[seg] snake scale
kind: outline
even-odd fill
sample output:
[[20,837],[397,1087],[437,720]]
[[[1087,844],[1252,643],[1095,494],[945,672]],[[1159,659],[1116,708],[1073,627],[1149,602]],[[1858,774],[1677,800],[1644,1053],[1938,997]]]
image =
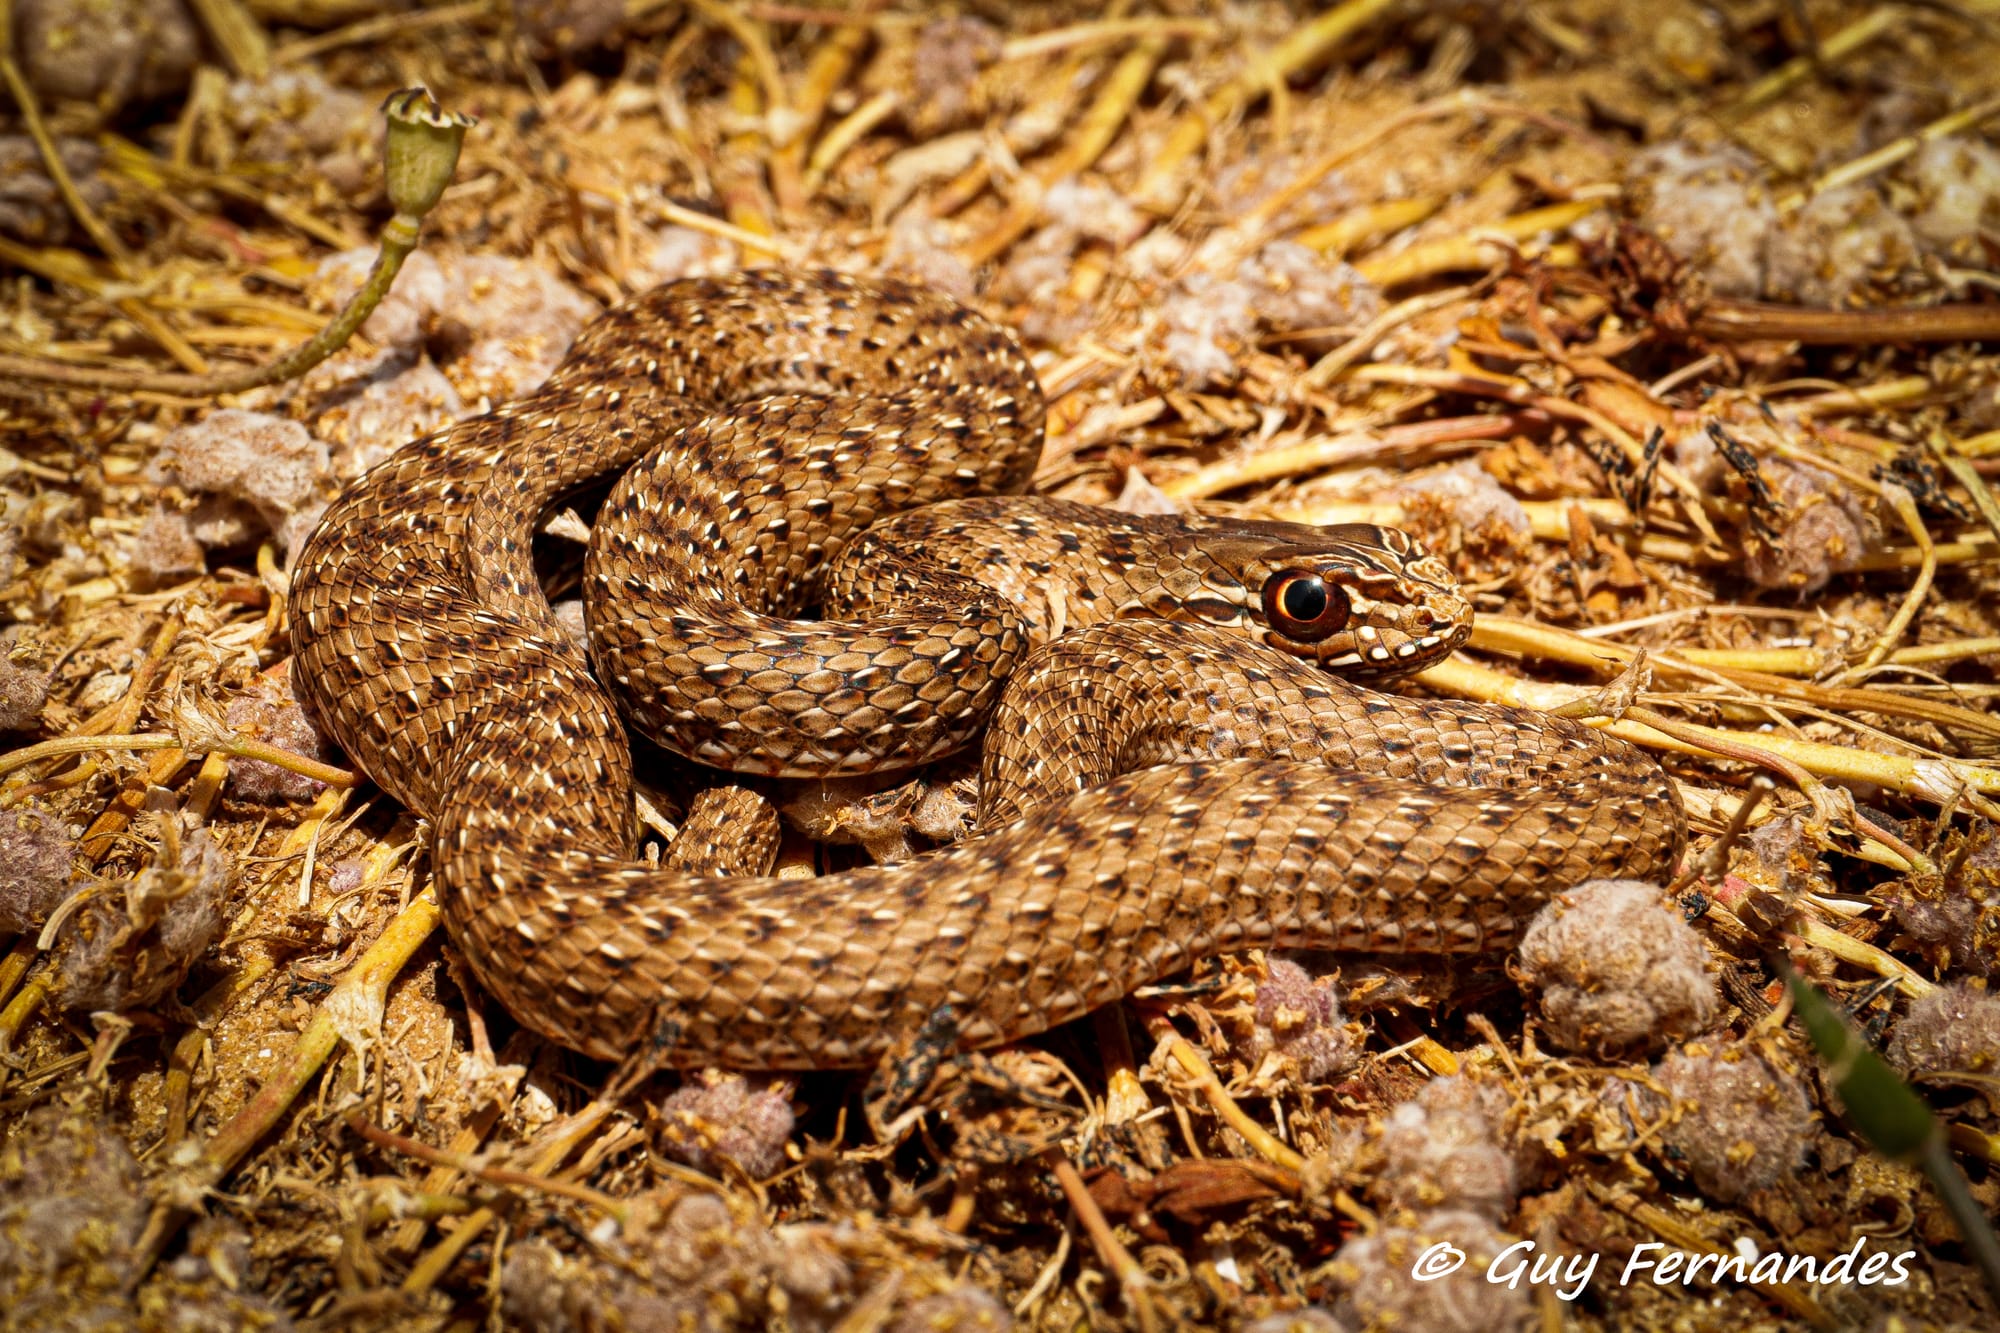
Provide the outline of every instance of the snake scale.
[[[1142,518],[1022,496],[1041,448],[1042,393],[1006,332],[948,299],[888,280],[757,270],[658,287],[595,319],[540,391],[407,446],[347,489],[301,552],[293,577],[294,682],[315,719],[381,787],[432,822],[432,874],[447,928],[478,981],[524,1024],[586,1054],[758,1068],[866,1067],[947,1011],[959,1048],[998,1044],[1071,1019],[1208,954],[1264,945],[1445,953],[1503,950],[1549,893],[1595,875],[1668,873],[1685,840],[1679,798],[1651,759],[1582,725],[1528,712],[1375,693],[1334,673],[1385,675],[1433,660],[1463,640],[1471,615],[1444,567],[1399,532],[1194,518]],[[620,702],[636,728],[703,764],[771,775],[825,774],[909,766],[959,749],[991,716],[980,834],[925,858],[800,881],[653,867],[637,861],[631,755]],[[557,503],[623,468],[599,512],[586,565],[589,655],[556,620],[533,569],[533,533]],[[715,863],[735,873],[769,868],[720,848]]]

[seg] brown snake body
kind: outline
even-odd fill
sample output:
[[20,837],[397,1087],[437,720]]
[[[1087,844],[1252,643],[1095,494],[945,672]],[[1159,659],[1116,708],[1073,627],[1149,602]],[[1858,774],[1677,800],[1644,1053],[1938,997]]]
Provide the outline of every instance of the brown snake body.
[[[1516,710],[1407,700],[1340,681],[1314,662],[1378,673],[1426,661],[1463,640],[1467,614],[1442,567],[1397,533],[1204,520],[1137,520],[1057,504],[976,499],[1024,488],[1040,443],[1040,389],[1008,336],[963,307],[894,283],[762,271],[659,288],[599,318],[537,394],[408,446],[349,488],[302,551],[294,576],[295,682],[316,719],[382,787],[434,822],[433,874],[447,926],[480,981],[524,1024],[593,1056],[616,1057],[645,1042],[670,1063],[789,1068],[871,1065],[949,1007],[960,1047],[991,1045],[1066,1021],[1210,953],[1263,945],[1468,953],[1505,948],[1549,893],[1594,875],[1669,872],[1684,841],[1678,796],[1649,758],[1582,725]],[[643,728],[690,757],[759,773],[824,773],[916,764],[962,745],[991,708],[981,836],[918,861],[801,881],[663,870],[635,862],[631,758],[613,692]],[[643,456],[604,502],[585,571],[597,674],[553,617],[529,558],[535,524],[563,496]],[[819,580],[853,620],[795,621]]]

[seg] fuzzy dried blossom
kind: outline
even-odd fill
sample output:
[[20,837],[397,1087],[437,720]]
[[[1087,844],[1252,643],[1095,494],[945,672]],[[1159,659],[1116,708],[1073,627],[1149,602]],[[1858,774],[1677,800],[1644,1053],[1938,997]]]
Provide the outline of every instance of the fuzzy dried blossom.
[[1703,940],[1665,900],[1657,886],[1628,880],[1594,880],[1555,896],[1533,917],[1517,952],[1516,979],[1537,993],[1542,1018],[1551,1035],[1565,1050],[1610,1053],[1656,1048],[1706,1030],[1719,1012],[1721,1001]]
[[1935,1083],[1959,1083],[1988,1092],[1990,1102],[2000,1105],[2000,997],[1964,981],[1940,988],[1914,1002],[1895,1030],[1887,1051],[1890,1062],[1907,1074]]
[[221,934],[228,891],[235,877],[232,861],[206,830],[197,830],[181,839],[178,859],[145,869],[121,884],[98,886],[62,924],[60,934],[64,947],[58,995],[65,1008],[83,1012],[119,1012],[155,1003],[179,985],[190,967]]
[[1319,1084],[1353,1066],[1359,1054],[1347,1031],[1340,1009],[1337,977],[1315,978],[1296,962],[1276,958],[1269,963],[1267,979],[1257,987],[1246,1053],[1254,1063],[1274,1055],[1306,1081]]
[[696,1075],[662,1102],[655,1125],[657,1141],[663,1154],[716,1178],[727,1178],[730,1165],[755,1181],[776,1176],[786,1163],[784,1148],[794,1128],[790,1084],[782,1080],[761,1087],[743,1075],[710,1070]]
[[24,804],[0,810],[0,937],[37,930],[68,893],[78,840],[65,823],[53,814]]
[[1509,1099],[1503,1088],[1488,1080],[1459,1075],[1431,1081],[1415,1099],[1394,1107],[1383,1121],[1379,1144],[1384,1164],[1375,1188],[1386,1202],[1419,1212],[1445,1207],[1472,1212],[1496,1224],[1513,1209],[1518,1186],[1516,1162],[1503,1137]]

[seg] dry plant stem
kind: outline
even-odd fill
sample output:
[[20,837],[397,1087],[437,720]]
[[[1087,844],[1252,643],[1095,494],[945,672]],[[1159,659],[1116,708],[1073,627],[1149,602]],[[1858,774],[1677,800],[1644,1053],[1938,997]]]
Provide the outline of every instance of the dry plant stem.
[[1168,213],[1177,205],[1192,174],[1184,169],[1189,159],[1201,150],[1216,127],[1238,115],[1254,101],[1285,82],[1288,77],[1322,60],[1346,39],[1393,8],[1393,0],[1346,0],[1297,29],[1290,37],[1257,57],[1233,82],[1209,96],[1201,106],[1184,114],[1141,176],[1133,194],[1141,204]]
[[197,820],[205,822],[211,817],[215,803],[219,799],[229,774],[227,757],[220,754],[210,754],[203,759],[201,766],[183,799],[183,811]]
[[1937,566],[1935,545],[1910,492],[1900,485],[1884,485],[1880,491],[1910,534],[1922,558],[1917,576],[1889,622],[1859,664],[1843,673],[1835,683],[1842,684],[1853,681],[1880,665],[1907,631],[1933,583]]
[[1686,868],[1666,887],[1665,896],[1677,898],[1696,882],[1707,879],[1722,881],[1727,874],[1730,852],[1746,831],[1751,817],[1762,803],[1776,788],[1769,778],[1761,776],[1754,780],[1749,789],[1738,801],[1722,834],[1699,857],[1691,856],[1686,860]]
[[379,1228],[399,1221],[419,1227],[448,1217],[463,1216],[474,1211],[477,1205],[465,1197],[423,1190],[411,1191],[403,1189],[399,1182],[395,1185],[396,1197],[394,1203],[378,1203],[371,1206],[365,1216],[365,1226],[371,1229]]
[[1004,61],[1040,58],[1084,46],[1114,43],[1131,37],[1154,38],[1182,37],[1194,40],[1214,39],[1222,30],[1212,19],[1175,19],[1149,16],[1140,18],[1113,18],[1079,22],[1026,37],[1011,38],[1003,44],[1000,59]]
[[[1415,386],[1448,393],[1461,393],[1495,399],[1596,428],[1622,450],[1635,466],[1645,465],[1643,444],[1601,412],[1557,396],[1540,392],[1523,379],[1465,368],[1442,368],[1368,364],[1354,367],[1334,378],[1347,380]],[[1659,463],[1656,475],[1684,497],[1686,514],[1709,542],[1719,548],[1723,545],[1707,518],[1704,493],[1674,464]]]
[[[1917,973],[1880,948],[1847,934],[1808,914],[1801,908],[1791,911],[1784,926],[1802,942],[1880,977],[1893,981],[1898,991],[1912,999],[1919,999],[1939,989],[1935,983]],[[1738,918],[1738,908],[1749,894],[1726,878],[1707,888],[1712,910],[1723,910]]]
[[[1673,1214],[1634,1198],[1624,1191],[1590,1181],[1585,1185],[1599,1201],[1618,1210],[1680,1250],[1732,1257],[1737,1252],[1719,1247],[1707,1236]],[[1846,1326],[1817,1303],[1809,1291],[1799,1284],[1751,1282],[1746,1284],[1784,1307],[1794,1315],[1820,1329],[1835,1330]]]
[[[1761,767],[1781,776],[1798,788],[1816,807],[1821,809],[1824,786],[1801,762],[1769,745],[1746,743],[1743,734],[1687,725],[1644,708],[1626,708],[1625,718],[1668,737],[1709,752],[1713,756]],[[1906,873],[1913,870],[1933,871],[1928,859],[1899,838],[1866,819],[1853,820],[1853,832],[1884,847],[1896,860],[1891,867]]]
[[137,725],[147,698],[163,664],[183,626],[180,616],[170,615],[163,622],[145,656],[134,670],[130,683],[116,711],[108,721],[107,730],[121,733],[130,732]]
[[1043,192],[1059,180],[1088,169],[1110,144],[1149,84],[1166,48],[1165,38],[1149,36],[1124,55],[1103,84],[1094,103],[1062,149],[1034,169],[1037,187],[1018,192],[1001,218],[967,247],[963,258],[976,269],[998,257],[1035,223],[1040,216]]
[[[818,132],[830,100],[848,78],[871,36],[868,28],[858,23],[833,28],[811,56],[794,108],[797,126],[792,139],[771,155],[769,168],[774,196],[787,216],[797,216],[824,173],[818,165],[825,142],[835,139],[859,113],[844,118],[818,145],[811,145],[812,136]],[[870,14],[880,7],[881,0],[866,0],[855,7],[857,14]],[[832,157],[825,170],[856,140],[851,138]],[[808,146],[813,149],[809,165]]]
[[0,1005],[4,1005],[12,996],[38,954],[35,937],[31,934],[24,934],[15,938],[4,957],[0,957]]
[[1159,1326],[1159,1315],[1153,1304],[1150,1278],[1111,1228],[1075,1167],[1058,1147],[1051,1147],[1042,1154],[1042,1162],[1053,1174],[1103,1264],[1110,1270],[1124,1298],[1137,1317],[1140,1327],[1150,1333]]
[[[1631,530],[1637,521],[1621,501],[1605,497],[1580,497],[1566,500],[1520,502],[1530,521],[1530,530],[1537,539],[1566,544],[1571,540],[1571,510],[1580,508],[1597,529]],[[1271,518],[1317,525],[1368,523],[1391,527],[1404,526],[1410,513],[1401,503],[1375,501],[1326,501],[1289,505],[1271,505],[1264,510]],[[1544,413],[1521,413],[1511,417],[1526,429],[1547,424]],[[1698,661],[1693,650],[1682,650],[1689,661]],[[1643,548],[1647,534],[1640,534],[1641,554],[1653,554]]]
[[[1284,187],[1249,211],[1243,220],[1252,234],[1259,234],[1319,181],[1343,164],[1395,136],[1410,125],[1458,114],[1513,117],[1556,131],[1607,156],[1616,156],[1609,146],[1581,126],[1539,110],[1516,104],[1473,89],[1460,89],[1405,110],[1377,124],[1364,135],[1317,160]],[[1422,220],[1447,202],[1441,195],[1435,198],[1385,201],[1375,206],[1393,215],[1400,212],[1405,219],[1386,228],[1393,231]],[[1345,224],[1338,222],[1308,229],[1294,237],[1301,243],[1327,251],[1335,242],[1313,239],[1322,232],[1331,238]]]
[[[119,837],[143,811],[150,789],[167,785],[189,760],[186,751],[177,746],[156,753],[144,772],[127,781],[86,830],[79,849],[92,866],[100,865],[111,852]],[[79,766],[79,771],[96,766],[94,760]]]
[[[1760,766],[1783,765],[1822,779],[1876,784],[1921,799],[1943,804],[1955,791],[2000,797],[2000,770],[1951,759],[1914,759],[1773,735],[1749,735],[1691,724],[1669,723],[1675,735],[1632,721],[1637,712],[1628,712],[1627,720],[1605,723],[1601,729],[1637,745],[1699,757],[1722,751],[1753,757]],[[1524,681],[1458,655],[1414,675],[1413,680],[1444,695],[1551,710],[1561,708],[1585,692],[1573,687]]]
[[[2000,717],[1924,698],[1865,688],[1830,688],[1766,673],[1719,664],[1693,651],[1647,651],[1647,660],[1665,680],[1703,682],[1718,676],[1751,692],[1845,712],[1869,711],[1924,720],[1940,726],[1963,729],[2000,739]],[[1468,646],[1480,651],[1523,655],[1603,671],[1619,671],[1636,659],[1641,650],[1514,617],[1493,615],[1479,617]]]
[[1907,17],[1907,11],[1900,5],[1886,4],[1872,9],[1860,19],[1820,41],[1817,61],[1810,55],[1796,56],[1750,87],[1723,113],[1725,118],[1733,120],[1775,100],[1797,85],[1816,75],[1821,68],[1829,68],[1869,43],[1895,30]]
[[272,63],[279,68],[305,63],[327,52],[348,46],[363,45],[391,36],[407,41],[414,33],[429,29],[453,27],[487,18],[494,12],[488,0],[465,0],[461,3],[417,11],[396,10],[283,44],[273,52]]
[[394,214],[381,233],[378,254],[360,290],[319,334],[271,364],[212,375],[176,375],[66,366],[13,356],[0,356],[0,373],[29,381],[120,392],[153,392],[201,397],[238,392],[298,376],[341,348],[387,293],[403,263],[419,242],[423,218],[434,208],[454,174],[464,134],[474,122],[443,111],[425,90],[412,88],[392,95],[383,105],[386,118],[385,183]]
[[1821,194],[1851,184],[1890,167],[1920,151],[1928,142],[1969,129],[2000,112],[2000,96],[1996,96],[1940,118],[1912,133],[1850,161],[1822,176],[1808,187],[1780,198],[1775,205],[1782,214],[1794,211]]
[[622,1222],[629,1214],[622,1202],[600,1191],[551,1177],[544,1172],[555,1169],[553,1164],[531,1172],[482,1164],[473,1156],[436,1148],[372,1123],[360,1110],[348,1114],[346,1123],[350,1129],[376,1146],[501,1187],[527,1189],[580,1202]]
[[268,76],[271,65],[271,46],[269,37],[248,10],[237,0],[188,0],[201,19],[203,26],[214,45],[222,54],[232,73],[241,78],[261,81]]
[[1951,1146],[1958,1151],[1990,1165],[2000,1165],[2000,1137],[1982,1131],[1973,1126],[1960,1123],[1953,1123],[1946,1127]]
[[783,124],[790,117],[788,92],[764,25],[735,6],[721,3],[717,0],[692,0],[692,7],[706,20],[724,29],[740,44],[755,75],[765,103],[766,133],[774,148],[792,141]]
[[734,75],[729,85],[728,106],[733,122],[742,127],[725,139],[714,169],[715,188],[729,221],[747,232],[770,235],[776,231],[761,178],[767,145],[760,127],[769,124],[768,107],[757,74],[755,56],[746,48],[736,61]]
[[1296,242],[1331,257],[1343,257],[1406,228],[1417,225],[1435,214],[1448,201],[1443,195],[1385,201],[1360,207],[1342,217],[1307,228],[1291,237]]
[[1176,500],[1204,500],[1238,488],[1377,459],[1409,460],[1413,453],[1454,445],[1507,439],[1514,434],[1546,428],[1549,419],[1542,412],[1524,411],[1419,422],[1304,441],[1298,444],[1243,452],[1162,483],[1161,490]]
[[[816,195],[828,176],[855,144],[896,112],[902,104],[902,95],[892,90],[882,90],[833,125],[813,148],[799,188],[802,199]],[[783,191],[774,186],[774,190],[782,199]]]
[[1278,1139],[1245,1112],[1229,1093],[1205,1058],[1175,1030],[1165,1016],[1152,1016],[1147,1019],[1147,1030],[1160,1042],[1163,1050],[1182,1070],[1220,1118],[1267,1161],[1295,1174],[1304,1171],[1308,1164],[1306,1158]]
[[[390,983],[437,928],[441,917],[429,889],[411,899],[330,993],[280,1064],[234,1118],[204,1145],[195,1160],[182,1170],[182,1198],[216,1187],[281,1119],[342,1041],[338,1012],[382,1012]],[[168,1202],[156,1205],[138,1246],[141,1273],[150,1268],[190,1214]]]
[[[470,1213],[413,1266],[400,1287],[407,1294],[418,1294],[434,1288],[473,1241],[499,1218],[493,1208],[482,1207]],[[601,1125],[614,1109],[609,1102],[593,1101],[548,1135],[546,1144],[535,1158],[528,1173],[519,1173],[536,1188],[546,1189],[557,1183],[546,1178]],[[608,1213],[622,1221],[627,1214],[617,1200],[606,1200]]]
[[1926,445],[1930,452],[1967,493],[1981,517],[1994,536],[2000,537],[2000,499],[1996,499],[1992,486],[1983,478],[1961,449],[1940,429],[1933,429],[1926,435]]
[[[123,392],[155,392],[198,398],[241,392],[301,375],[343,347],[388,292],[404,261],[415,248],[415,226],[399,216],[385,229],[379,253],[362,287],[318,335],[275,362],[205,376],[70,366],[0,354],[0,375],[76,388]],[[410,228],[406,233],[397,226],[399,222]]]
[[1963,303],[1922,307],[1899,307],[1863,310],[1834,310],[1719,299],[1706,303],[1695,316],[1691,328],[1698,337],[1719,341],[1775,341],[1824,346],[1910,342],[1979,342],[2000,339],[2000,305]]
[[[459,1157],[466,1157],[475,1152],[491,1133],[506,1109],[501,1098],[487,1099],[469,1118],[452,1142],[449,1151]],[[386,1242],[387,1248],[398,1253],[413,1252],[427,1231],[426,1220],[412,1217],[402,1221]],[[423,1193],[434,1196],[444,1195],[462,1179],[464,1173],[452,1166],[436,1165],[428,1172],[420,1187]],[[462,1212],[473,1211],[469,1205]]]
[[106,170],[151,190],[176,196],[190,190],[207,189],[251,205],[302,234],[340,252],[358,247],[365,238],[338,224],[319,217],[274,194],[263,192],[241,179],[223,172],[205,171],[186,162],[163,159],[112,133],[99,136],[106,152]]
[[[48,969],[44,968],[31,973],[27,981],[0,1011],[0,1056],[4,1056],[11,1048],[20,1031],[39,1009],[50,988]],[[4,1062],[0,1060],[0,1084],[4,1084],[8,1072]],[[35,945],[34,938],[23,936],[31,948]]]
[[1324,389],[1343,372],[1366,359],[1378,343],[1390,333],[1420,316],[1470,298],[1474,289],[1470,287],[1458,287],[1411,297],[1385,310],[1352,338],[1320,359],[1301,378],[1300,383],[1309,388]]
[[[144,734],[117,734],[109,735],[63,737],[21,748],[0,757],[0,776],[46,759],[107,750],[151,751],[180,748],[180,739],[170,735]],[[5,804],[8,793],[0,793],[0,804]]]
[[[0,757],[0,776],[47,758],[106,750],[159,751],[183,749],[182,739],[171,735],[149,734],[119,734],[98,736],[63,737],[26,747]],[[306,758],[260,741],[238,737],[218,740],[207,749],[235,757],[261,760],[335,787],[353,787],[361,780],[353,772]]]
[[251,957],[239,968],[213,986],[197,1000],[193,1008],[197,1021],[176,1042],[168,1060],[165,1082],[167,1117],[163,1140],[170,1147],[186,1137],[190,1102],[195,1066],[209,1040],[209,1027],[229,1005],[275,969],[275,960],[268,954],[261,953]]
[[[1613,195],[1607,193],[1602,197],[1584,198],[1533,209],[1480,228],[1476,233],[1420,244],[1392,254],[1363,258],[1355,267],[1371,281],[1385,288],[1425,280],[1448,272],[1483,269],[1493,264],[1494,247],[1521,247],[1543,233],[1559,233],[1606,207]],[[1576,259],[1567,257],[1564,266],[1573,266]]]
[[732,242],[756,253],[766,254],[789,263],[796,263],[804,258],[804,252],[793,243],[728,222],[662,199],[652,206],[661,217],[672,223]]

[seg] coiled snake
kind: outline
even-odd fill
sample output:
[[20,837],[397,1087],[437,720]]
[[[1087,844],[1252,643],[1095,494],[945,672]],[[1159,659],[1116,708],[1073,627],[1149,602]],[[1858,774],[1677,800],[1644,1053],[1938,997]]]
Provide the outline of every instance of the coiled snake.
[[[529,1028],[602,1058],[648,1043],[669,1063],[781,1068],[871,1065],[947,1008],[960,1047],[991,1045],[1059,1024],[1216,951],[1284,945],[1395,952],[1501,950],[1549,893],[1595,875],[1670,872],[1684,840],[1678,796],[1649,758],[1582,725],[1533,713],[1373,693],[1328,673],[1408,670],[1462,642],[1470,614],[1442,565],[1398,532],[1200,519],[1138,519],[1056,501],[981,498],[1024,490],[1040,448],[1043,400],[1028,364],[1005,332],[955,303],[894,282],[763,270],[658,288],[594,320],[541,391],[401,449],[340,497],[302,552],[292,583],[296,686],[320,724],[379,785],[433,822],[433,874],[448,929],[480,982]],[[632,759],[614,692],[638,727],[690,758],[754,773],[800,775],[912,765],[957,749],[999,708],[986,746],[983,833],[926,858],[803,881],[659,869],[633,860]],[[601,507],[585,572],[595,669],[555,618],[534,576],[532,533],[560,499],[637,459]],[[852,621],[790,619],[823,597]],[[754,853],[721,851],[724,869],[759,870]]]

